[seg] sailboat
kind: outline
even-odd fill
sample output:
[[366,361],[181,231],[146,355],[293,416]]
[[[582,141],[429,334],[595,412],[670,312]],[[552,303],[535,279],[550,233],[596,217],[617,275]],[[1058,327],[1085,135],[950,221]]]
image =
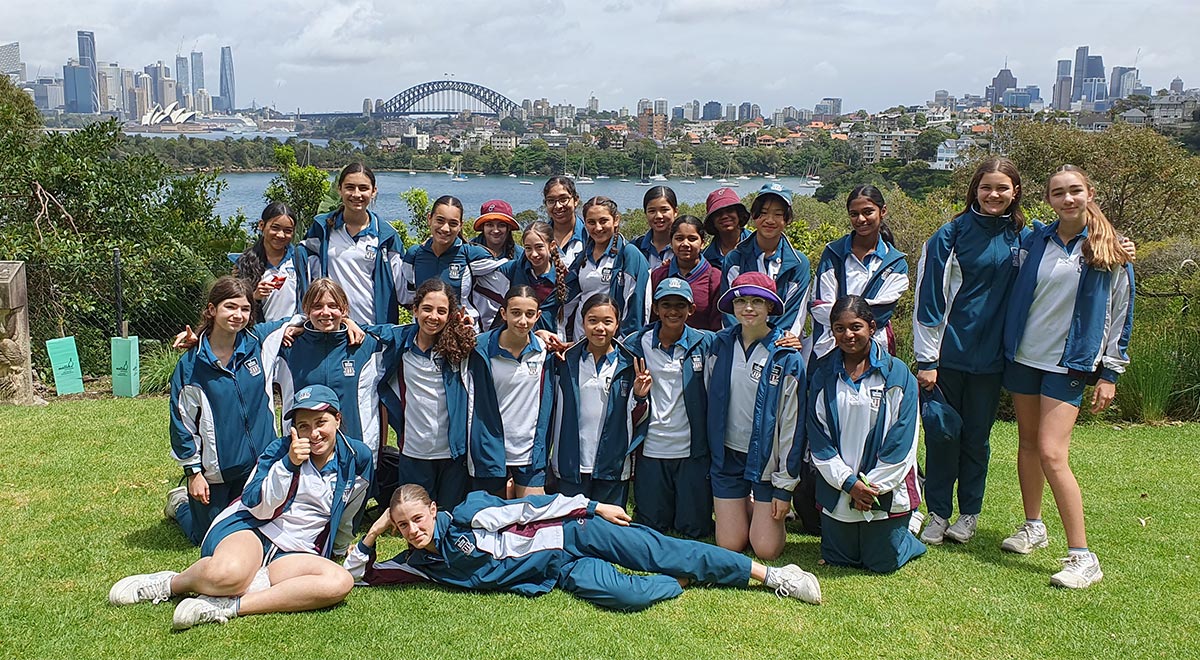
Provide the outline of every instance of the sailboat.
[[579,169],[579,173],[575,178],[576,185],[591,184],[595,183],[593,179],[585,175],[584,170],[584,157],[581,156],[581,160]]
[[456,161],[454,171],[451,176],[450,181],[453,182],[464,182],[469,179],[461,174],[461,161]]
[[519,180],[519,185],[533,185],[533,182],[526,179],[527,169],[523,167],[523,170]]
[[690,169],[690,164],[685,166],[685,170],[684,177],[686,177],[679,182],[685,184],[696,184],[695,180],[689,178],[687,170]]
[[414,175],[416,174],[413,168],[413,160],[411,157],[408,171],[408,175]]
[[658,158],[656,153],[653,169],[653,174],[649,178],[650,180],[655,181],[666,181],[668,180],[666,176],[658,173],[657,168],[657,162]]
[[734,181],[729,181],[730,174],[732,165],[733,155],[734,154],[730,153],[729,161],[728,161],[725,175],[717,181],[731,187],[736,187],[739,185]]
[[641,169],[641,173],[640,180],[635,185],[642,186],[647,186],[651,185],[651,181],[645,176],[644,171],[644,160],[640,164]]
[[713,178],[712,176],[708,174],[708,162],[706,159],[705,164],[705,171],[703,175],[702,174],[701,179],[708,180]]

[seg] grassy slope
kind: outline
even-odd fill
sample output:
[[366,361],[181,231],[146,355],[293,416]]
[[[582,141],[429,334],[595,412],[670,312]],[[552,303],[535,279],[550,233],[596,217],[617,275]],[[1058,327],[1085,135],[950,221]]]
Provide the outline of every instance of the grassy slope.
[[1066,546],[1052,509],[1045,513],[1053,536],[1050,549],[1028,558],[1002,554],[997,546],[1020,516],[1014,464],[1015,427],[997,426],[991,484],[978,538],[969,546],[937,547],[893,576],[876,576],[816,565],[818,540],[793,534],[783,560],[814,570],[821,579],[826,604],[819,608],[777,599],[768,590],[691,589],[681,598],[632,616],[602,611],[559,591],[533,600],[505,594],[470,594],[434,588],[356,590],[346,604],[327,612],[255,617],[178,634],[169,632],[170,606],[108,607],[108,586],[125,574],[184,567],[198,554],[161,515],[163,496],[178,474],[167,457],[165,400],[82,400],[34,409],[0,408],[5,423],[0,427],[0,645],[6,658],[241,657],[404,657],[802,657],[1198,657],[1200,618],[1191,601],[1197,596],[1200,523],[1193,492],[1200,466],[1200,426],[1115,428],[1091,425],[1076,432],[1075,466],[1083,485],[1093,547],[1102,559],[1106,580],[1085,592],[1056,591],[1046,584]]

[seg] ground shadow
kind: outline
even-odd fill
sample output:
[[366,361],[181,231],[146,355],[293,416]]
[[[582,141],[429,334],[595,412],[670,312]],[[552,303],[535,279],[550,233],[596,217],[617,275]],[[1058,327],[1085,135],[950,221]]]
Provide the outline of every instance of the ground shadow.
[[177,524],[166,519],[160,519],[150,526],[142,529],[133,530],[124,536],[123,540],[126,546],[145,550],[164,551],[177,551],[195,548],[185,537]]

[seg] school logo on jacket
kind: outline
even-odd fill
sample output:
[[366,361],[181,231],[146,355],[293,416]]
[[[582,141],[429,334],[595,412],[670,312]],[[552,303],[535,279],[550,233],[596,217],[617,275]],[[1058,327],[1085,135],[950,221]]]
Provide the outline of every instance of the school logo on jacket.
[[769,384],[775,386],[780,384],[783,370],[782,365],[774,365],[771,371],[769,379]]
[[456,280],[461,279],[462,275],[462,264],[453,263],[448,266],[448,274],[451,279]]
[[251,375],[256,377],[260,375],[262,370],[258,361],[256,358],[252,358],[245,363],[245,367]]
[[624,398],[629,395],[630,387],[630,383],[628,379],[622,379],[620,385],[620,397]]
[[537,374],[541,365],[541,360],[530,360],[525,363],[529,375],[533,376]]
[[353,360],[343,360],[341,364],[342,364],[342,368],[343,376],[348,377],[353,377],[355,374],[354,364]]
[[454,541],[454,546],[461,552],[465,554],[470,554],[475,551],[476,547],[466,536],[460,536]]

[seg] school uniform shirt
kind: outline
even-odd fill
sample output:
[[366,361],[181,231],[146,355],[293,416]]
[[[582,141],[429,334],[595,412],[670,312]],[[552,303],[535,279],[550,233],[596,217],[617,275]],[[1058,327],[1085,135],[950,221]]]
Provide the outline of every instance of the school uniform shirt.
[[[656,290],[659,283],[669,277],[678,277],[686,280],[691,287],[696,310],[687,320],[687,326],[703,330],[718,331],[722,328],[723,316],[716,306],[721,294],[721,270],[704,259],[700,260],[695,268],[684,278],[674,259],[652,270],[650,277],[650,291]],[[651,322],[658,320],[657,314],[653,312],[653,303],[650,318]]]
[[343,564],[359,585],[370,586],[405,584],[427,580],[468,589],[508,591],[530,597],[549,592],[556,585],[561,567],[575,559],[565,548],[563,526],[568,523],[593,518],[597,503],[582,496],[538,495],[507,501],[477,490],[451,512],[438,510],[433,538],[435,552],[419,549],[406,550],[388,561],[377,562],[376,548],[357,542]]
[[[528,344],[516,357],[500,346],[499,339],[506,325],[478,336],[476,344],[477,359],[471,360],[469,368],[472,372],[474,411],[471,446],[476,456],[493,455],[489,463],[500,468],[507,466],[547,466],[547,441],[553,406],[553,374],[555,358],[535,335],[530,335]],[[498,474],[476,475],[488,477],[503,477],[507,471],[498,470]]]
[[580,483],[581,477],[590,474],[592,478],[613,481],[628,480],[632,474],[632,455],[644,439],[648,418],[648,402],[633,395],[632,386],[635,377],[632,354],[621,342],[614,343],[614,348],[598,365],[588,351],[586,340],[577,343],[566,352],[563,363],[556,368],[554,417],[551,426],[551,465],[557,477],[571,483]]
[[633,243],[642,253],[646,259],[650,269],[652,270],[673,259],[673,251],[670,241],[660,250],[654,246],[652,238],[652,231],[648,231],[647,233],[636,240]]
[[351,236],[346,229],[341,209],[316,217],[302,245],[308,253],[308,281],[327,276],[338,283],[346,292],[350,305],[350,317],[361,326],[380,323],[396,323],[402,284],[403,246],[397,232],[373,212],[369,212],[370,222],[358,234]]
[[714,338],[714,333],[685,326],[683,333],[669,351],[663,348],[659,336],[661,321],[655,323],[622,341],[635,358],[644,358],[653,378],[649,397],[650,415],[642,451],[643,456],[659,459],[697,458],[708,455],[706,412],[708,398],[704,375],[705,360]]
[[584,252],[585,247],[589,239],[583,220],[577,217],[575,221],[574,231],[572,236],[567,243],[559,248],[561,258],[564,264],[570,265],[573,264],[580,254]]
[[[858,379],[852,379],[845,370],[843,353],[837,347],[812,377],[809,394],[808,439],[814,466],[823,479],[817,483],[816,498],[825,515],[842,522],[865,522],[909,514],[918,507],[920,500],[916,464],[918,432],[918,390],[915,378],[903,362],[887,354],[883,346],[873,342],[870,349],[868,370]],[[860,474],[880,491],[878,507],[866,512],[855,510],[849,494]]]
[[1010,360],[1052,373],[1082,372],[1090,373],[1099,368],[1101,378],[1113,383],[1129,362],[1127,350],[1133,320],[1134,280],[1131,264],[1108,270],[1094,270],[1083,261],[1082,245],[1087,236],[1087,229],[1064,244],[1058,234],[1059,222],[1046,226],[1038,225],[1023,242],[1020,254],[1021,264],[1009,303],[1004,326],[1005,355]]
[[264,346],[269,355],[282,340],[283,320],[269,324],[259,324],[238,332],[231,360],[221,363],[211,351],[208,332],[201,334],[199,342],[180,357],[171,378],[170,403],[170,435],[172,456],[187,475],[202,472],[208,482],[216,484],[237,481],[250,473],[259,455],[276,436],[272,383],[274,378],[273,361],[263,358]]
[[[264,300],[258,301],[257,322],[269,322],[286,319],[301,313],[301,299],[307,287],[308,271],[306,251],[290,244],[277,265],[266,261],[262,275],[254,285],[263,282],[273,282],[276,277],[285,278],[280,288],[272,290]],[[238,269],[241,277],[241,259],[239,258]]]
[[1019,265],[1021,240],[1031,231],[1026,228],[1014,229],[1010,215],[996,217],[979,214],[973,204],[970,209],[939,228],[923,246],[916,279],[913,326],[917,369],[928,370],[942,366],[972,374],[997,374],[1003,372],[1002,338],[1005,312]]
[[338,431],[335,442],[335,454],[322,470],[317,470],[310,460],[296,467],[289,458],[290,437],[278,437],[262,454],[244,488],[242,497],[224,510],[214,521],[212,529],[217,529],[225,521],[244,524],[258,529],[282,551],[311,553],[326,557],[345,555],[353,539],[353,524],[366,499],[374,473],[370,450],[358,440],[346,436]]
[[480,312],[473,304],[476,281],[491,274],[507,260],[494,257],[487,249],[459,238],[439,256],[432,250],[433,240],[428,238],[423,244],[411,246],[403,257],[404,292],[399,295],[401,304],[410,305],[414,303],[416,290],[427,280],[439,278],[448,284],[456,292],[457,298],[479,329]]
[[450,363],[436,351],[424,352],[416,343],[418,331],[417,323],[389,327],[392,337],[388,338],[398,354],[390,364],[395,365],[380,390],[381,400],[388,412],[388,423],[396,433],[401,453],[411,458],[430,460],[468,456],[467,465],[469,474],[486,473],[496,468],[484,462],[484,457],[469,456],[468,439],[471,431],[473,402],[472,398],[473,386],[467,360],[457,364]]
[[813,322],[813,357],[822,358],[836,346],[831,328],[830,313],[835,302],[846,295],[859,295],[866,299],[876,319],[877,329],[873,339],[887,348],[889,344],[888,327],[897,302],[908,288],[908,267],[903,253],[879,238],[875,249],[860,260],[852,250],[853,233],[826,245],[813,280],[809,300],[809,307]]
[[[502,300],[510,288],[522,285],[532,287],[539,304],[540,316],[533,330],[546,330],[564,337],[561,333],[565,324],[559,324],[558,314],[562,304],[556,292],[557,272],[552,262],[545,274],[537,275],[528,260],[523,257],[509,261],[478,283],[477,289],[487,289],[486,297]],[[502,323],[498,314],[488,329],[493,329]]]
[[[719,236],[713,236],[702,253],[702,258],[721,271],[724,267],[726,254],[722,254],[720,247]],[[743,227],[739,239],[739,243],[749,237],[751,232]]]
[[[799,480],[801,462],[807,449],[805,441],[806,407],[806,379],[804,362],[799,350],[775,346],[775,342],[783,335],[783,330],[775,326],[759,344],[770,352],[761,369],[757,369],[743,347],[740,324],[715,334],[706,362],[705,378],[708,395],[706,424],[712,463],[712,475],[722,470],[728,444],[741,444],[729,435],[741,432],[730,423],[731,408],[729,402],[738,389],[753,389],[751,422],[744,478],[752,482],[768,482],[774,487],[774,499],[788,500]],[[733,379],[733,366],[738,358],[748,362],[751,380],[757,370],[757,387],[748,388]]]
[[[524,261],[524,248],[514,244],[512,257],[504,256],[494,257],[500,262],[496,269],[489,273],[477,275],[471,292],[470,306],[478,312],[478,327],[480,331],[487,331],[500,324],[499,311],[503,306],[504,296],[509,288],[504,285],[510,280],[501,271],[512,262]],[[471,240],[471,243],[487,249],[481,233]]]
[[[339,398],[343,432],[360,439],[376,456],[380,445],[380,401],[379,389],[394,360],[395,348],[385,327],[369,325],[362,327],[366,334],[360,345],[351,346],[345,328],[332,332],[321,332],[306,322],[304,332],[294,339],[291,347],[280,347],[277,368],[285,415],[292,408],[293,393],[309,385],[320,384],[328,386]],[[285,420],[284,431],[292,426]]]
[[583,338],[582,321],[582,306],[595,293],[606,293],[614,299],[618,306],[619,335],[626,335],[642,328],[650,312],[649,267],[640,251],[616,233],[599,260],[593,260],[594,242],[589,237],[582,251],[568,270],[568,305],[565,311],[568,316],[567,334],[570,341]]
[[[774,254],[766,256],[757,245],[757,232],[753,232],[725,257],[721,293],[728,290],[739,274],[747,272],[761,272],[772,278],[776,285],[777,294],[783,302],[783,313],[772,320],[775,326],[798,337],[803,337],[807,307],[806,303],[811,276],[809,262],[806,256],[792,247],[786,236],[782,236]],[[736,325],[738,320],[732,315],[724,315],[726,327]]]

